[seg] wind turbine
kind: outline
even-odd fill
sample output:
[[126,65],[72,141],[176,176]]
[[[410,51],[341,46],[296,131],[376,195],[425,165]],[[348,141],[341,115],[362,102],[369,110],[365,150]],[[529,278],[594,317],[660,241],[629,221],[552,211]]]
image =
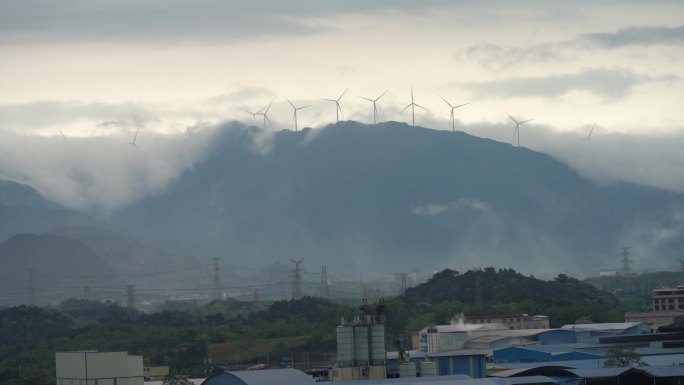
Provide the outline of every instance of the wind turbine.
[[588,142],[589,141],[596,125],[596,123],[594,123],[591,128],[587,138]]
[[61,130],[59,130],[59,132],[61,136],[66,143],[67,139]]
[[530,119],[523,121],[519,122],[506,112],[506,113],[512,121],[516,124],[514,132],[514,140],[517,134],[517,147],[520,147],[520,141],[519,126],[522,124],[530,121],[534,119]]
[[244,109],[245,112],[253,116],[253,119],[255,119],[257,115],[261,115],[260,114],[264,108],[262,108],[256,112],[252,112],[246,109]]
[[263,128],[266,129],[266,122],[268,121],[269,124],[272,128],[272,124],[270,120],[267,115],[268,112],[274,100],[270,100],[272,101],[266,106],[254,114],[254,116],[258,115],[262,115],[263,117]]
[[452,132],[455,131],[455,123],[454,110],[460,107],[470,104],[471,103],[466,103],[455,106],[454,106],[441,96],[440,97],[445,103],[451,107],[450,119],[450,123],[452,127]]
[[136,128],[136,132],[135,132],[133,140],[128,144],[132,145],[135,148],[137,148],[137,144],[135,143],[136,141],[139,130],[139,125],[137,125]]
[[336,122],[340,121],[339,120],[339,114],[341,114],[343,115],[339,102],[343,96],[344,96],[348,89],[344,89],[346,90],[336,99],[321,99],[323,100],[333,102],[336,104]]
[[300,107],[296,107],[290,100],[285,97],[285,98],[292,107],[294,111],[293,116],[293,123],[295,127],[295,132],[299,131],[298,130],[297,112],[298,110],[310,107],[312,106],[310,105]]
[[412,87],[411,85],[411,103],[401,110],[400,113],[411,107],[412,111],[412,125],[415,126],[415,107],[418,107],[428,111],[426,108],[414,103],[414,99]]
[[376,103],[380,98],[386,94],[387,90],[375,99],[372,99],[360,96],[358,97],[364,99],[373,103],[373,108],[374,124],[377,124],[377,118],[378,116]]

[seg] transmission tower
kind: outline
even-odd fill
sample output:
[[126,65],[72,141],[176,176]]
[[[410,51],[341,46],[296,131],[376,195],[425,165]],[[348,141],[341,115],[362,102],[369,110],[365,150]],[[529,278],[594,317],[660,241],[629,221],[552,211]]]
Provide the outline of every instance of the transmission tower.
[[326,299],[330,299],[328,280],[326,266],[322,267],[321,275],[320,296],[321,298]]
[[403,295],[405,292],[407,288],[407,273],[398,273],[396,274],[395,275],[395,280],[399,281],[399,295]]
[[291,262],[295,264],[295,265],[292,271],[292,299],[297,300],[301,298],[302,294],[301,283],[302,285],[301,278],[301,265],[304,259],[297,260],[291,259]]
[[214,257],[213,259],[214,263],[213,274],[213,298],[216,300],[221,300],[222,298],[222,293],[220,280],[220,276],[219,263],[218,265],[219,258]]
[[84,279],[83,298],[86,300],[91,300],[91,291],[90,280],[90,276],[85,276]]
[[30,267],[28,276],[29,296],[29,305],[35,305],[35,293],[34,274],[34,269]]
[[134,291],[135,285],[129,284],[127,286],[127,306],[129,310],[131,314],[135,308],[135,298]]
[[622,272],[624,279],[624,290],[627,291],[629,290],[629,279],[632,275],[630,266],[631,260],[629,257],[631,253],[630,252],[630,247],[621,247],[622,263]]

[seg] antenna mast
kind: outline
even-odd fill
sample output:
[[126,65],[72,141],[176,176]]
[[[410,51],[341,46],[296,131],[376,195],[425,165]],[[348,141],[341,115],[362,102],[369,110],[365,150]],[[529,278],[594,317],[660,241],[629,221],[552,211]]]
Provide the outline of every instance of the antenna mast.
[[622,263],[622,272],[624,279],[624,290],[628,292],[629,286],[629,281],[628,281],[632,274],[630,266],[631,260],[629,257],[631,253],[630,251],[630,247],[621,247]]

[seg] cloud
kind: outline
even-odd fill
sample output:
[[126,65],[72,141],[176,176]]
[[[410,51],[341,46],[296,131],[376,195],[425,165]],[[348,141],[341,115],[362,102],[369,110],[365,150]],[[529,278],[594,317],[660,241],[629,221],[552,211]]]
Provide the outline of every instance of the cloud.
[[466,84],[469,89],[478,96],[503,98],[514,97],[536,97],[555,98],[574,91],[590,92],[605,99],[614,99],[624,97],[635,87],[645,83],[665,80],[670,81],[678,78],[673,75],[657,78],[637,73],[627,68],[591,68],[582,70],[573,74],[563,74],[538,77],[515,78]]
[[433,203],[417,206],[411,210],[412,214],[422,216],[435,216],[466,209],[474,211],[486,212],[490,210],[489,205],[477,199],[473,199],[459,198],[458,200],[446,203]]
[[518,65],[526,65],[534,63],[544,63],[562,58],[561,48],[560,44],[547,43],[534,45],[527,47],[503,47],[495,44],[488,43],[469,46],[463,53],[456,55],[454,59],[461,62],[468,60],[473,60],[483,67],[489,70],[500,71]]
[[188,128],[185,133],[165,134],[141,129],[136,141],[137,148],[129,145],[131,138],[125,133],[85,138],[70,137],[65,141],[59,136],[20,135],[16,133],[0,130],[0,179],[6,179],[30,185],[46,197],[69,208],[105,215],[113,210],[152,194],[160,193],[170,183],[203,157],[217,127],[200,126]]
[[396,10],[414,11],[449,4],[447,0],[434,0],[421,2],[388,0],[374,1],[353,0],[332,2],[315,0],[303,0],[295,2],[286,2],[278,0],[199,0],[190,2],[183,0],[150,0],[142,2],[133,0],[106,0],[100,1],[78,0],[5,0],[0,3],[0,42],[40,42],[44,43],[101,41],[142,43],[150,42],[178,43],[192,41],[218,42],[252,38],[276,38],[284,36],[309,35],[335,29],[326,21],[341,14]]
[[593,43],[605,48],[618,48],[627,46],[664,45],[675,45],[679,46],[684,43],[684,25],[677,27],[632,27],[620,29],[615,32],[609,33],[594,33],[581,35],[583,39],[591,43]]

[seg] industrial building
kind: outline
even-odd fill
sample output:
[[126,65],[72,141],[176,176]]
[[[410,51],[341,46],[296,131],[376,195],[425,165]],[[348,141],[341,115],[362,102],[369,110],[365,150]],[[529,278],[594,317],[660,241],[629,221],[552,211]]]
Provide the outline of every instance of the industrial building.
[[684,309],[684,285],[680,285],[675,288],[666,288],[654,289],[651,293],[652,311],[656,312],[661,311],[672,311]]
[[387,371],[389,377],[399,377],[404,378],[457,375],[466,375],[472,378],[482,378],[486,377],[486,352],[482,351],[460,350],[448,352],[425,353],[417,350],[407,352],[404,360],[400,359],[398,352],[388,352],[387,357]]
[[528,329],[549,329],[549,317],[544,315],[535,315],[531,316],[525,313],[496,313],[494,314],[483,314],[465,315],[461,314],[457,316],[452,320],[452,324],[459,324],[461,323],[469,325],[488,324],[498,324],[502,325],[506,328],[513,330]]
[[330,380],[337,381],[375,379],[387,378],[386,364],[387,352],[385,343],[385,318],[386,308],[382,300],[376,307],[375,314],[371,314],[371,309],[365,298],[359,310],[359,315],[351,320],[342,319],[340,324],[337,328],[337,367],[333,367],[330,372]]
[[55,352],[56,372],[56,385],[144,385],[143,366],[143,356],[132,356],[125,352],[74,351],[74,352]]

